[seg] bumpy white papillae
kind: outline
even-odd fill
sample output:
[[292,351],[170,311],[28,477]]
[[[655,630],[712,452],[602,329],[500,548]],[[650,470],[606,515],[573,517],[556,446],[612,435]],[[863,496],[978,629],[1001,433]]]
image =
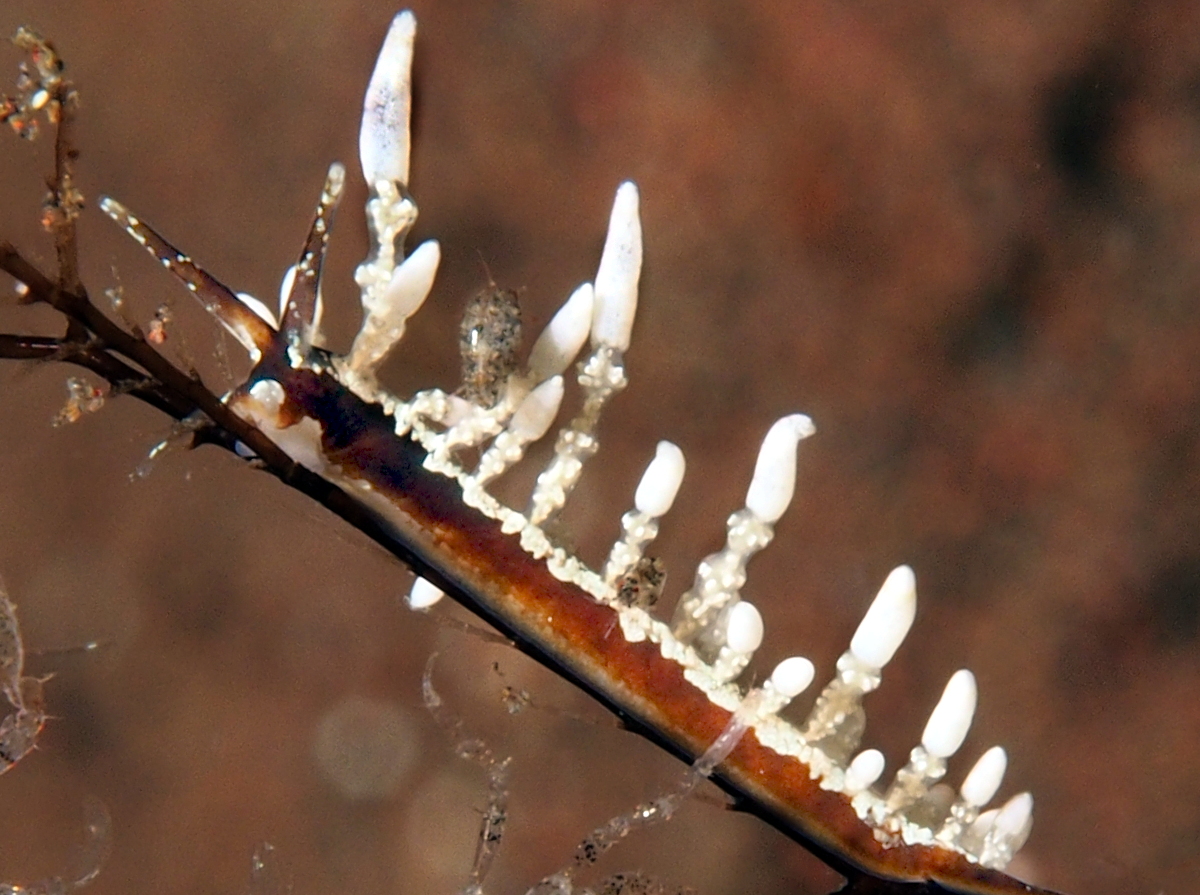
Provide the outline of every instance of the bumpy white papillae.
[[1013,797],[1000,809],[992,828],[992,832],[997,834],[997,838],[1005,838],[1011,841],[1021,837],[1027,836],[1032,823],[1033,796],[1028,793],[1022,793]]
[[776,690],[787,697],[794,697],[805,690],[811,683],[815,675],[815,669],[811,661],[803,657],[791,657],[779,663],[773,671],[769,681]]
[[620,185],[612,209],[608,232],[595,282],[595,303],[591,334],[593,345],[604,345],[622,352],[628,349],[637,305],[639,280],[642,261],[642,231],[638,212],[639,198],[636,185],[627,181]]
[[[1032,817],[1033,799],[1029,793],[1022,793],[1013,797],[991,817],[979,851],[979,862],[985,866],[1003,868],[1028,838],[1032,828]],[[980,821],[987,815],[981,815]]]
[[431,291],[440,260],[440,247],[437,241],[430,240],[423,243],[394,270],[386,287],[373,299],[364,291],[363,301],[367,316],[348,356],[348,363],[353,370],[371,373],[404,335],[407,321],[421,306]]
[[740,601],[731,608],[727,617],[725,641],[729,648],[739,653],[753,653],[761,645],[764,629],[762,617],[756,607],[745,601]]
[[971,769],[960,788],[961,798],[968,804],[978,808],[983,807],[994,797],[1000,786],[1007,766],[1007,758],[1004,748],[995,746],[985,752]]
[[500,432],[481,458],[473,480],[468,486],[474,493],[523,458],[527,445],[543,437],[556,417],[564,395],[562,376],[555,376],[536,387],[522,400],[504,431]]
[[[727,519],[727,537],[724,549],[705,558],[698,567],[694,586],[682,596],[676,608],[672,624],[674,636],[686,643],[696,642],[705,653],[726,647],[720,623],[737,604],[746,578],[745,567],[750,558],[768,545],[773,537],[773,526],[790,502],[794,491],[797,444],[813,431],[810,418],[801,414],[793,414],[774,423],[763,440],[747,496],[747,505]],[[751,655],[747,652],[738,657],[728,656],[722,664],[722,674],[739,674]]]
[[421,577],[416,577],[407,598],[408,605],[411,609],[418,610],[428,609],[440,601],[446,595],[443,591],[431,582]]
[[530,353],[528,367],[530,378],[536,383],[566,371],[587,340],[592,321],[594,302],[594,290],[591,283],[585,283],[577,288],[554,316],[536,341]]
[[804,414],[795,414],[779,420],[771,427],[761,446],[752,481],[747,494],[746,507],[764,522],[774,523],[783,515],[792,499],[794,492],[798,443],[816,432],[811,419]]
[[635,494],[635,509],[622,516],[622,536],[613,545],[603,572],[604,581],[615,586],[623,576],[630,574],[644,557],[646,548],[658,534],[658,520],[670,510],[681,483],[686,466],[682,452],[675,444],[661,440],[656,449],[656,454],[641,478]]
[[[520,402],[504,430],[498,433],[493,442],[482,455],[474,476],[465,477],[466,494],[481,495],[483,487],[522,459],[528,445],[544,436],[556,417],[564,395],[564,384],[561,376],[554,376],[527,393]],[[446,436],[453,435],[454,428]]]
[[640,481],[635,494],[635,506],[638,511],[654,518],[662,517],[669,511],[680,488],[686,467],[684,456],[679,447],[668,441],[660,441],[657,446],[655,457],[647,468]]
[[811,662],[803,657],[790,657],[777,664],[765,687],[752,689],[739,701],[729,721],[718,737],[693,764],[693,773],[708,777],[718,764],[725,760],[737,745],[748,730],[758,722],[770,717],[787,706],[791,700],[806,688],[813,678],[814,670]]
[[583,406],[570,425],[561,430],[556,441],[554,458],[538,478],[530,501],[529,522],[538,526],[554,520],[579,482],[584,464],[599,448],[596,432],[601,414],[608,401],[627,386],[622,353],[627,348],[636,310],[642,251],[642,243],[636,186],[626,181],[618,188],[595,284],[591,332],[592,354],[579,368],[578,382],[583,392]]
[[922,736],[922,745],[931,755],[941,758],[948,758],[957,751],[968,733],[976,707],[977,693],[975,678],[969,670],[962,669],[956,672],[948,682],[940,700],[931,714]]
[[885,765],[885,757],[878,749],[868,749],[856,755],[847,768],[845,776],[844,789],[848,794],[855,795],[869,788],[879,779],[883,772]]
[[[379,390],[373,373],[430,292],[441,256],[437,242],[425,242],[404,259],[403,242],[417,216],[408,192],[410,75],[416,21],[407,11],[394,18],[365,98],[359,151],[370,196],[367,206],[373,249],[354,275],[362,290],[364,323],[348,355],[331,365],[344,384],[394,417],[398,435],[409,434],[426,449],[425,468],[459,481],[465,503],[494,520],[555,577],[573,583],[616,612],[620,637],[654,643],[715,704],[733,713],[727,728],[694,763],[692,782],[712,772],[751,728],[763,746],[804,761],[823,788],[841,791],[882,841],[933,844],[958,850],[986,866],[1002,867],[1029,834],[1033,799],[1022,793],[1000,809],[978,813],[999,788],[1006,761],[1002,748],[988,750],[963,782],[958,800],[949,806],[943,796],[945,760],[962,746],[977,702],[974,677],[966,670],[953,675],[909,759],[883,794],[874,788],[886,764],[880,751],[860,748],[864,728],[863,695],[880,686],[880,672],[900,646],[916,614],[913,570],[902,565],[889,574],[801,730],[779,717],[779,711],[814,679],[812,662],[799,656],[780,661],[763,686],[744,693],[735,682],[763,641],[763,618],[755,606],[741,599],[748,560],[767,545],[794,494],[798,443],[815,431],[809,417],[797,413],[776,421],[763,441],[743,508],[729,516],[725,548],[701,561],[692,587],[680,597],[670,626],[650,615],[653,601],[618,600],[618,585],[649,584],[647,567],[661,580],[662,571],[642,560],[681,484],[685,463],[679,447],[663,441],[643,476],[602,573],[595,572],[559,543],[552,525],[581,474],[582,465],[598,449],[598,418],[607,401],[626,385],[622,354],[629,348],[643,258],[638,189],[627,181],[618,188],[594,285],[584,283],[570,296],[537,340],[522,371],[512,372],[496,405],[487,408],[439,389],[425,390],[407,402]],[[590,334],[593,352],[579,367],[583,409],[557,435],[554,458],[540,476],[527,513],[500,504],[484,486],[523,457],[526,446],[546,435],[565,394],[562,377]],[[358,488],[322,456],[318,420],[279,420],[285,397],[279,383],[263,379],[242,395],[242,411],[296,459],[338,484]],[[250,296],[241,297],[253,315],[220,295],[201,297],[253,354],[265,340],[260,318],[276,327],[275,315]],[[429,609],[444,595],[433,583],[417,577],[406,602],[415,609]],[[105,209],[144,245],[154,241],[118,203],[106,200]],[[297,272],[290,269],[282,293],[288,295]]]
[[381,180],[407,184],[409,175],[411,94],[411,71],[416,22],[413,13],[407,10],[395,15],[380,53],[366,93],[359,142],[360,159],[365,181],[373,189]]
[[889,662],[905,638],[914,620],[916,607],[915,575],[910,567],[903,565],[893,570],[888,576],[857,629],[851,641],[850,650],[867,668],[881,669]]
[[522,402],[514,414],[509,426],[509,431],[524,442],[536,441],[545,435],[557,414],[564,395],[564,384],[561,376],[555,376],[538,385]]

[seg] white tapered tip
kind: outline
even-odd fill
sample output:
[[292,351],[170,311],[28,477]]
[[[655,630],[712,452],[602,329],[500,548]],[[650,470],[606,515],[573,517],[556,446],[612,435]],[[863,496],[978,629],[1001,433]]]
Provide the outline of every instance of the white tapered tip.
[[971,838],[982,842],[995,823],[996,819],[1000,812],[1000,808],[994,808],[980,813],[979,815],[971,825],[970,830]]
[[359,370],[372,370],[402,338],[406,328],[406,321],[423,303],[431,291],[440,260],[440,246],[435,240],[423,242],[394,270],[388,284],[376,298],[368,291],[364,291],[363,299],[366,318],[351,348],[349,358],[351,366]]
[[1007,766],[1007,758],[1004,748],[995,746],[985,752],[979,759],[968,774],[960,788],[960,795],[964,802],[977,808],[981,808],[991,800],[999,788]]
[[427,240],[419,245],[394,271],[381,296],[380,303],[388,315],[403,320],[413,315],[422,305],[430,293],[440,261],[440,244],[435,240]]
[[811,683],[816,673],[812,662],[805,657],[790,657],[779,663],[773,671],[769,680],[774,689],[788,698],[794,697],[805,690]]
[[868,749],[858,754],[851,762],[846,771],[843,788],[848,795],[854,795],[865,790],[876,782],[882,774],[885,766],[885,757],[878,749]]
[[278,329],[279,324],[273,312],[265,303],[248,293],[237,293],[237,298],[257,316],[274,329]]
[[1032,828],[1033,797],[1029,792],[1023,792],[1011,798],[1001,807],[990,832],[991,836],[1005,841],[1011,853],[1015,853],[1026,841]]
[[415,610],[422,610],[430,608],[443,598],[446,594],[441,589],[422,577],[416,577],[407,599],[409,607]]
[[686,467],[684,456],[680,448],[671,442],[663,440],[658,443],[655,456],[642,476],[635,494],[635,506],[638,511],[655,518],[663,516],[671,507],[679,489]]
[[888,576],[857,629],[851,641],[850,650],[863,664],[875,669],[881,669],[889,662],[909,631],[915,617],[916,605],[915,575],[909,566],[903,565],[893,570]]
[[529,357],[528,366],[530,374],[534,381],[539,382],[566,371],[579,352],[587,338],[591,325],[594,307],[594,290],[591,283],[585,283],[577,288],[554,316],[535,342]]
[[612,211],[607,235],[595,281],[595,303],[591,328],[592,345],[605,345],[621,351],[628,350],[637,303],[639,278],[642,260],[642,234],[638,210],[639,196],[636,184],[626,181],[618,188]]
[[927,752],[936,757],[948,758],[958,750],[966,736],[973,718],[977,700],[977,688],[975,678],[969,670],[963,669],[956,672],[950,679],[924,730],[921,742]]
[[394,17],[382,47],[364,99],[359,145],[360,159],[365,180],[372,191],[379,181],[407,183],[409,174],[411,91],[411,70],[416,23],[413,12],[405,10]]
[[279,318],[282,319],[286,308],[287,302],[295,282],[296,270],[296,265],[292,265],[287,268],[281,281],[279,300]]
[[563,376],[554,376],[534,388],[525,398],[514,413],[508,429],[524,443],[535,441],[545,435],[558,413],[564,394]]
[[763,621],[761,615],[755,606],[745,601],[739,601],[728,612],[726,624],[726,645],[733,651],[744,654],[753,653],[761,644],[763,636]]
[[810,418],[802,414],[794,414],[777,420],[768,432],[761,446],[751,484],[747,493],[746,506],[763,522],[773,523],[780,518],[791,501],[794,492],[797,448],[799,441],[810,436],[816,431]]

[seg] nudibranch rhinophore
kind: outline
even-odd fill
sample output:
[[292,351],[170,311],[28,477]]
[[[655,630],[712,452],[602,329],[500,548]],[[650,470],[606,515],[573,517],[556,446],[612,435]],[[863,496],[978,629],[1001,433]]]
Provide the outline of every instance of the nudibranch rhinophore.
[[[508,634],[525,650],[582,686],[637,730],[710,775],[736,802],[786,832],[851,879],[876,879],[905,891],[1040,892],[1001,872],[1031,832],[1032,798],[1024,792],[988,809],[1000,786],[1007,759],[1000,746],[985,751],[956,791],[941,782],[967,733],[976,705],[976,680],[968,670],[954,672],[906,762],[883,784],[884,755],[862,748],[864,695],[876,688],[915,617],[915,577],[906,565],[888,575],[806,721],[798,728],[779,712],[812,681],[812,664],[798,656],[782,661],[761,687],[745,690],[737,682],[763,638],[763,619],[741,595],[748,559],[767,545],[793,494],[798,445],[815,431],[809,417],[796,413],[773,423],[762,444],[743,507],[729,517],[725,547],[701,561],[692,586],[679,599],[669,622],[653,615],[662,575],[646,552],[681,483],[686,462],[678,446],[661,441],[621,522],[622,534],[597,572],[559,543],[557,519],[598,444],[597,425],[606,403],[627,385],[623,356],[630,345],[642,259],[638,189],[629,181],[618,187],[595,279],[577,288],[541,333],[524,363],[515,358],[520,318],[494,286],[461,336],[469,382],[456,393],[429,388],[404,401],[381,388],[375,373],[431,290],[441,254],[436,240],[403,251],[418,210],[408,190],[414,16],[404,11],[393,20],[365,97],[359,145],[373,250],[356,272],[365,318],[348,352],[337,355],[322,345],[320,277],[332,217],[346,178],[342,165],[331,165],[308,239],[297,263],[284,275],[278,315],[261,301],[225,288],[113,199],[103,199],[102,208],[178,277],[251,353],[256,366],[225,402],[301,464],[344,492],[373,522],[372,535],[419,572],[408,603],[425,610],[447,592]],[[559,417],[566,375],[587,343],[588,355],[576,368],[583,405],[557,435],[554,452],[523,511],[503,504],[488,489]]]

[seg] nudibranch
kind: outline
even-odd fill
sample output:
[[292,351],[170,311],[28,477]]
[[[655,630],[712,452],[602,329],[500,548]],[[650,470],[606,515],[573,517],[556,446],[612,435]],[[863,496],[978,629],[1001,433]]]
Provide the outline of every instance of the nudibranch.
[[[519,318],[503,290],[484,291],[461,334],[467,383],[457,393],[428,388],[405,400],[386,392],[375,374],[431,290],[441,254],[432,239],[404,253],[418,210],[408,190],[414,16],[402,11],[392,22],[365,97],[360,140],[361,168],[370,193],[365,212],[374,248],[356,272],[364,320],[347,353],[337,355],[322,344],[321,269],[346,170],[331,165],[303,253],[283,278],[278,315],[261,300],[225,288],[116,201],[104,198],[102,208],[178,277],[253,356],[253,371],[224,401],[302,465],[339,489],[373,521],[372,535],[418,572],[408,604],[426,610],[447,592],[607,705],[627,724],[689,762],[720,754],[703,767],[742,809],[758,814],[852,879],[881,882],[887,891],[1040,892],[1002,872],[1031,831],[1032,798],[1025,792],[989,809],[1006,767],[1005,751],[996,746],[983,753],[956,791],[941,781],[967,733],[976,705],[976,680],[966,669],[954,672],[908,760],[883,784],[884,756],[862,747],[864,695],[874,689],[915,618],[915,577],[906,565],[888,575],[805,722],[797,727],[779,714],[812,680],[812,665],[799,657],[784,660],[760,687],[747,691],[737,683],[763,637],[763,619],[742,595],[748,559],[767,546],[794,493],[798,444],[815,431],[809,417],[794,413],[775,422],[765,436],[742,508],[729,516],[725,547],[704,559],[668,622],[653,614],[663,575],[647,551],[682,482],[686,462],[678,446],[661,441],[621,522],[622,533],[600,571],[590,568],[561,542],[559,515],[598,445],[597,429],[604,407],[627,383],[624,360],[633,328],[642,258],[638,189],[628,181],[618,187],[596,276],[574,291],[537,339],[524,363],[518,360]],[[560,413],[566,377],[586,344],[588,354],[576,367],[582,405],[558,432],[553,453],[524,509],[507,506],[490,493],[488,484],[521,460],[528,445],[545,436]]]

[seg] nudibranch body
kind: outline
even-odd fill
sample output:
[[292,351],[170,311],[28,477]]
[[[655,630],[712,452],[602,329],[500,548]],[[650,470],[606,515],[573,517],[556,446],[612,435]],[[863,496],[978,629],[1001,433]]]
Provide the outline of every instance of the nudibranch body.
[[[737,682],[763,638],[763,618],[742,595],[748,560],[767,545],[794,492],[797,448],[815,429],[807,415],[790,414],[769,427],[741,509],[729,516],[726,546],[703,560],[668,623],[652,614],[662,577],[648,551],[685,475],[684,453],[670,442],[660,442],[602,570],[591,569],[560,542],[558,517],[598,445],[597,428],[603,408],[627,383],[623,357],[630,344],[643,257],[638,190],[627,181],[617,191],[596,277],[575,290],[538,338],[523,365],[516,358],[514,313],[502,300],[480,306],[479,323],[463,330],[466,381],[458,393],[429,388],[404,401],[381,388],[375,373],[431,290],[441,255],[436,240],[403,252],[418,211],[408,191],[412,57],[416,20],[404,11],[391,24],[365,98],[360,149],[373,251],[356,272],[365,319],[348,352],[336,355],[322,346],[320,281],[323,256],[346,172],[332,165],[303,252],[283,280],[279,312],[221,285],[115,201],[103,199],[102,207],[184,282],[257,360],[249,379],[225,400],[300,463],[340,489],[374,521],[376,538],[414,566],[419,576],[408,602],[426,610],[447,591],[609,706],[628,724],[711,775],[745,809],[761,815],[847,875],[966,892],[1041,892],[1001,873],[1031,831],[1032,798],[1024,792],[991,809],[1007,763],[1000,746],[985,751],[956,792],[941,782],[967,733],[976,706],[976,679],[965,669],[952,675],[908,761],[881,785],[885,759],[876,749],[861,750],[864,695],[874,689],[915,618],[915,576],[906,565],[889,574],[806,721],[797,727],[779,714],[811,681],[812,665],[798,656],[783,660],[761,687],[747,691]],[[528,445],[545,436],[560,413],[566,376],[586,343],[589,353],[576,367],[583,404],[557,434],[554,453],[523,510],[507,506],[491,494],[487,485],[521,460]]]

